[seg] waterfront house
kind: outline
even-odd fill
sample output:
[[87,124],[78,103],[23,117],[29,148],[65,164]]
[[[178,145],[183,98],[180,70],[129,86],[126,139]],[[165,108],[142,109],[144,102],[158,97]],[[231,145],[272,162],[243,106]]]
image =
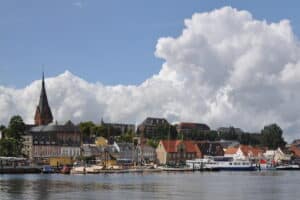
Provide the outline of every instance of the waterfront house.
[[271,161],[278,164],[288,162],[291,160],[292,156],[292,154],[285,153],[282,149],[278,147],[276,150],[267,150],[264,154],[265,159],[268,159],[266,160]]
[[178,164],[185,163],[186,160],[191,160],[196,158],[197,154],[199,151],[196,144],[192,141],[174,140],[161,140],[158,145],[156,149],[158,164]]
[[229,147],[238,147],[240,145],[239,141],[235,140],[223,140],[223,139],[217,142],[222,146],[222,147],[225,152]]
[[195,142],[199,150],[197,154],[197,157],[202,158],[206,156],[224,156],[224,151],[220,143],[219,142],[205,141],[197,141],[199,142]]
[[152,162],[156,162],[156,149],[153,147],[149,145],[146,144],[141,147],[142,148],[140,152],[141,152],[141,155],[140,155],[142,158],[144,162],[148,163]]
[[245,159],[258,160],[262,158],[263,157],[264,149],[256,147],[255,147],[248,145],[240,145],[237,147],[230,147],[225,151],[224,156],[228,157],[232,157],[236,159],[240,159],[245,160]]
[[137,163],[138,159],[138,150],[134,144],[132,143],[127,143],[123,142],[116,145],[118,145],[120,150],[119,154],[118,161],[123,162],[127,162],[127,164],[132,164]]

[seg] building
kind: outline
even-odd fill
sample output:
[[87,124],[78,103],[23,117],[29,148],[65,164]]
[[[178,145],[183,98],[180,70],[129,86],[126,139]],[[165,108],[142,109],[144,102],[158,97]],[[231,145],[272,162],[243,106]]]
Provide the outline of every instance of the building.
[[224,156],[224,151],[222,145],[218,142],[205,141],[201,141],[199,142],[195,142],[198,147],[199,151],[199,155],[198,153],[197,157],[202,158],[206,156]]
[[146,144],[141,147],[140,155],[141,154],[140,156],[145,163],[156,162],[157,158],[156,153],[156,149],[149,145]]
[[192,141],[174,140],[161,140],[158,145],[156,149],[156,153],[158,162],[158,164],[181,164],[185,163],[186,160],[191,160],[196,158],[197,154],[199,151],[196,144]]
[[254,160],[258,160],[262,158],[265,151],[264,149],[256,147],[253,147],[249,145],[240,145],[237,147],[230,147],[225,151],[224,156],[228,157],[232,157],[235,159],[239,159],[244,160],[249,159]]
[[286,163],[290,161],[292,157],[292,154],[285,153],[281,148],[277,148],[276,150],[268,150],[263,154],[266,160],[274,162],[275,164]]
[[44,159],[54,157],[70,157],[74,158],[80,156],[81,135],[78,127],[74,125],[70,120],[66,124],[62,125],[53,124],[49,125],[44,125],[33,127],[27,131],[25,138],[29,138],[26,142],[32,142],[31,153],[30,157],[34,159]]
[[133,124],[116,123],[107,123],[102,120],[101,119],[101,124],[102,126],[106,126],[111,127],[116,130],[122,135],[128,132],[133,132],[134,134],[135,130],[135,125]]
[[235,134],[239,135],[245,132],[240,128],[230,127],[221,127],[217,129],[218,134],[220,135],[221,134]]
[[222,147],[225,152],[229,147],[238,147],[240,144],[240,142],[236,140],[225,140],[221,139],[223,140],[218,141]]
[[170,125],[168,121],[166,119],[162,118],[156,118],[148,117],[138,126],[137,131],[139,135],[144,135],[145,137],[149,136],[153,136],[153,135],[157,134],[157,129],[161,127],[169,127]]
[[40,96],[39,103],[36,109],[34,120],[35,121],[35,125],[46,125],[52,122],[53,122],[53,118],[52,114],[48,101],[46,90],[45,87],[44,74],[43,72],[42,82],[42,86]]
[[178,124],[177,123],[176,128],[177,132],[182,134],[185,135],[189,135],[193,132],[210,131],[210,127],[208,125],[199,123],[183,122],[182,122]]
[[62,164],[71,164],[72,160],[79,156],[80,156],[81,152],[80,148],[81,144],[81,134],[78,126],[74,125],[71,121],[69,121],[62,125],[52,123],[53,119],[52,113],[49,105],[45,87],[44,74],[43,75],[41,92],[39,102],[36,110],[34,119],[35,123],[34,125],[28,125],[24,137],[24,146],[23,151],[25,155],[34,161],[38,162],[49,163],[57,165]]
[[119,153],[118,162],[127,162],[129,164],[133,164],[138,162],[138,148],[132,143],[126,143],[122,142],[117,144],[119,148]]

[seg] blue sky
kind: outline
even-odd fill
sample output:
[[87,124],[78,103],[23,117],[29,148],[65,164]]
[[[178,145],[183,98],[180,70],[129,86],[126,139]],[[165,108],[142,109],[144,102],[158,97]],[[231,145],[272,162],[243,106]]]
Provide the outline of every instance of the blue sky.
[[54,76],[68,70],[90,82],[101,82],[107,85],[126,84],[139,84],[159,71],[163,61],[154,56],[155,46],[159,38],[169,36],[175,37],[181,34],[184,18],[190,18],[194,12],[210,11],[227,5],[240,9],[245,9],[251,12],[256,19],[265,19],[269,22],[277,22],[282,19],[289,19],[297,36],[300,34],[299,1],[252,0],[246,1],[236,0],[232,1],[218,0],[183,0],[179,1],[169,0],[112,0],[108,1],[92,0],[56,0],[46,1],[34,0],[30,1],[2,0],[0,8],[0,85],[19,88],[24,87],[33,81],[40,78],[42,66],[45,66],[46,76]]

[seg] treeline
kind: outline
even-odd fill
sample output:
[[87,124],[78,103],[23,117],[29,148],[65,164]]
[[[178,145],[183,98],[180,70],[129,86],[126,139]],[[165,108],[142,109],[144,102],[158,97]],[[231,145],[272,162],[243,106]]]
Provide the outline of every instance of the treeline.
[[118,142],[132,142],[134,137],[136,136],[134,131],[129,130],[125,130],[125,134],[124,132],[123,135],[121,130],[112,126],[108,124],[97,125],[90,121],[86,121],[88,122],[82,122],[79,124],[79,128],[82,134],[82,137],[83,143],[93,143],[95,138],[101,136],[106,138],[109,140],[115,140]]
[[[283,132],[281,128],[276,124],[271,124],[266,126],[262,129],[260,133],[253,133],[237,132],[235,128],[231,127],[225,132],[218,132],[214,130],[206,131],[192,130],[189,134],[177,133],[175,126],[171,126],[167,125],[163,126],[160,126],[155,129],[151,135],[144,133],[144,137],[150,139],[152,144],[157,144],[159,140],[164,139],[172,139],[195,140],[199,141],[204,140],[212,141],[227,140],[233,140],[237,141],[241,144],[247,145],[267,147],[271,149],[275,149],[279,147],[284,147],[286,143],[283,137]],[[138,136],[142,134],[138,132]]]

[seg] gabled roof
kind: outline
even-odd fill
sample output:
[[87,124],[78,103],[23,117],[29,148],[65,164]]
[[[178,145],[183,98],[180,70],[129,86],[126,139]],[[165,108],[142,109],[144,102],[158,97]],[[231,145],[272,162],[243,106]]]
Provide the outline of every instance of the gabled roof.
[[225,154],[235,154],[238,150],[239,149],[241,150],[244,156],[247,156],[251,154],[253,156],[258,156],[264,152],[264,150],[260,148],[256,147],[253,147],[249,145],[241,145],[238,147],[230,147],[226,150]]
[[167,153],[173,153],[177,152],[178,148],[177,147],[181,144],[183,144],[185,147],[185,151],[189,153],[193,153],[197,152],[197,148],[195,143],[192,141],[172,140],[161,140],[161,142],[163,145]]

